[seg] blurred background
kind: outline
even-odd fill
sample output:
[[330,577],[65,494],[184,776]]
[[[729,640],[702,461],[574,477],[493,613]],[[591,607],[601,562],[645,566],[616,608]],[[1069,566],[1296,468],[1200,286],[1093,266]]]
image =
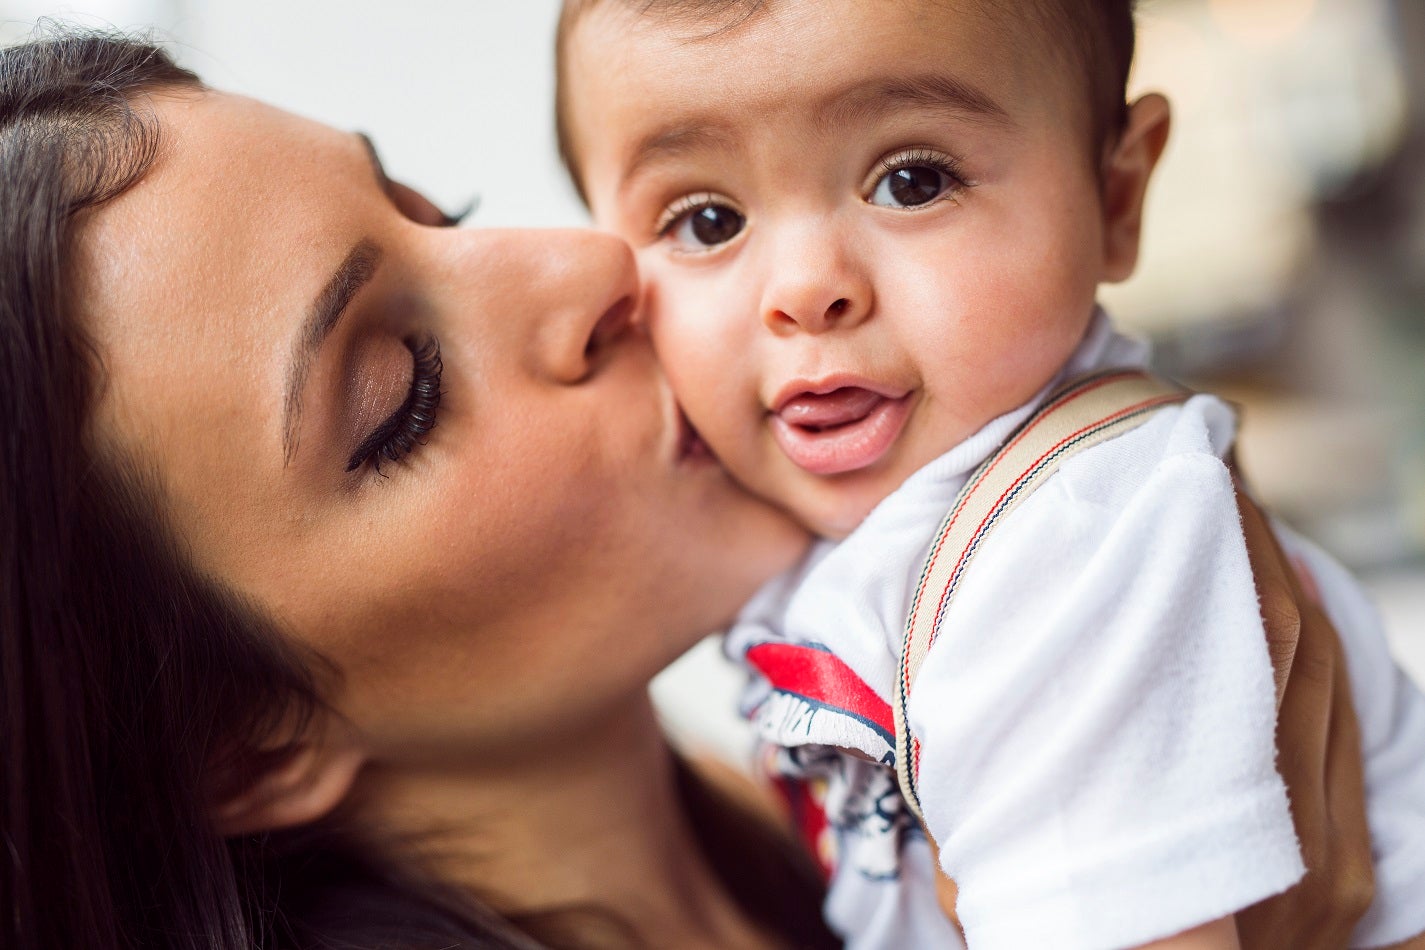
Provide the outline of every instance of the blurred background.
[[[1130,284],[1105,290],[1104,300],[1121,323],[1153,339],[1162,371],[1229,396],[1243,407],[1240,463],[1255,491],[1278,515],[1325,546],[1363,577],[1381,608],[1398,657],[1425,684],[1425,3],[1420,0],[1142,0],[1134,89],[1166,91],[1175,108],[1174,134],[1150,200],[1142,266]],[[475,226],[579,225],[587,221],[557,164],[552,137],[552,48],[558,0],[299,0],[79,0],[0,0],[0,42],[23,38],[42,17],[121,27],[154,27],[208,81],[374,137],[392,174],[416,185],[449,208],[480,196]],[[671,727],[689,741],[740,759],[748,742],[732,709],[739,682],[708,642],[661,678],[654,689]]]

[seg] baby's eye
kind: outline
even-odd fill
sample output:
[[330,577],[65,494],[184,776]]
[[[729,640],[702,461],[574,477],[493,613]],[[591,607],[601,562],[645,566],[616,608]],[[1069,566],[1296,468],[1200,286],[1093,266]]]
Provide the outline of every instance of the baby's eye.
[[909,209],[927,205],[958,190],[965,184],[956,173],[952,162],[939,156],[927,154],[900,154],[882,163],[883,174],[876,180],[867,199],[872,204],[883,207]]
[[693,250],[711,249],[731,241],[744,229],[746,219],[740,212],[711,196],[704,195],[682,200],[669,209],[658,232],[660,237],[669,238],[682,249]]

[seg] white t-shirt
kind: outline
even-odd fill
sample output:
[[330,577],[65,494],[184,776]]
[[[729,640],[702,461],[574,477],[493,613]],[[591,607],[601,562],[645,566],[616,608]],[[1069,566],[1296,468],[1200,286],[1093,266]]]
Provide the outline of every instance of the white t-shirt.
[[[959,885],[957,908],[970,947],[1088,950],[1145,944],[1242,909],[1295,883],[1303,871],[1283,784],[1275,768],[1273,675],[1230,476],[1222,461],[1236,432],[1232,411],[1215,397],[1196,396],[1136,429],[1074,456],[985,540],[951,604],[910,697],[909,722],[923,749],[919,777],[925,823],[940,846],[942,867]],[[908,479],[843,542],[819,544],[800,568],[760,591],[726,639],[728,652],[755,672],[745,700],[775,771],[801,780],[799,815],[833,871],[826,916],[853,948],[959,947],[960,936],[939,911],[930,847],[898,794],[889,706],[906,615],[931,538],[970,472],[1063,380],[1099,369],[1145,365],[1146,348],[1117,334],[1100,313],[1059,379],[1029,404],[1000,418]],[[1376,900],[1353,934],[1353,947],[1383,946],[1425,931],[1425,699],[1391,662],[1378,618],[1351,577],[1317,548],[1279,527],[1283,548],[1312,581],[1344,644],[1361,730],[1376,879]]]

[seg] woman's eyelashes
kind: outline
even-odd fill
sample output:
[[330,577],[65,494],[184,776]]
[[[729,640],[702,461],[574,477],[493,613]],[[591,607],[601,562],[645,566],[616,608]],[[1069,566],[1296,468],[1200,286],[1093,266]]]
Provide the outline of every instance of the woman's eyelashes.
[[450,228],[457,227],[463,223],[478,210],[481,198],[477,195],[473,197],[457,210],[453,212],[442,211],[438,226]]
[[478,197],[471,199],[465,206],[454,212],[446,212],[419,191],[399,181],[387,179],[385,185],[388,196],[402,214],[416,223],[431,227],[454,227],[460,224],[477,209],[479,202]]
[[734,239],[745,228],[746,218],[726,200],[710,192],[685,196],[677,200],[664,211],[655,229],[658,238],[671,241],[677,249],[687,251],[706,251],[723,245]]
[[916,149],[893,154],[879,162],[875,178],[868,189],[866,200],[873,205],[904,210],[919,209],[944,198],[952,198],[970,185],[960,169],[960,163],[952,157],[933,151]]
[[443,368],[438,341],[432,336],[421,340],[406,341],[414,363],[410,388],[401,406],[371,432],[357,447],[349,458],[345,471],[351,473],[370,463],[377,474],[385,476],[381,471],[382,462],[398,462],[424,443],[424,436],[434,427],[442,393],[440,387]]

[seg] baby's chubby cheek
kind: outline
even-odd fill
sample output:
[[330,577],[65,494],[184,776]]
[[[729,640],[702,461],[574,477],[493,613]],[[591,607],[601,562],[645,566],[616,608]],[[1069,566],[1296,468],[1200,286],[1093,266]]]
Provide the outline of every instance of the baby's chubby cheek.
[[648,326],[654,349],[681,408],[702,437],[721,459],[734,464],[748,454],[746,440],[749,425],[761,411],[755,388],[748,378],[748,359],[738,360],[716,334],[677,314],[650,310]]
[[755,303],[735,293],[724,296],[694,282],[663,279],[655,262],[644,270],[644,317],[656,352],[683,413],[730,476],[750,492],[787,512],[807,529],[824,538],[838,539],[850,533],[905,476],[943,450],[939,447],[926,459],[916,461],[916,445],[904,446],[875,470],[825,478],[801,470],[785,453],[774,436],[768,402],[784,384],[763,362],[765,329],[755,316]]
[[676,397],[690,423],[729,475],[748,491],[788,513],[806,529],[823,538],[838,539],[850,534],[886,493],[874,480],[855,479],[845,482],[823,479],[801,472],[787,459],[770,434],[768,415],[749,379],[753,356],[746,348],[736,352],[719,351],[698,334],[677,332],[677,320],[669,320],[663,331],[653,330],[654,343]]
[[739,328],[752,318],[734,302],[719,303],[712,294],[682,286],[677,282],[645,277],[645,313],[651,340],[680,407],[700,436],[732,476],[757,493],[765,494],[773,487],[766,478],[768,448],[774,448],[765,432],[766,412],[760,392],[755,341]]

